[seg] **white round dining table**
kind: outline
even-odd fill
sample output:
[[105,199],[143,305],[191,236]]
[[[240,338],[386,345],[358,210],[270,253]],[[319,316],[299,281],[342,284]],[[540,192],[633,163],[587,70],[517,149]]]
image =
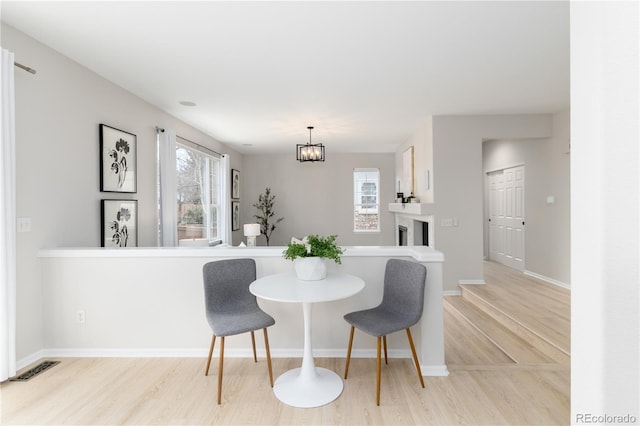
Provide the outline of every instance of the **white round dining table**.
[[339,397],[343,389],[343,382],[340,376],[334,372],[325,368],[315,367],[312,350],[312,303],[327,302],[343,299],[354,295],[361,291],[365,285],[364,281],[359,277],[347,274],[329,272],[324,280],[310,281],[299,280],[293,272],[264,276],[251,283],[249,288],[250,292],[259,298],[272,301],[288,303],[301,303],[303,310],[304,332],[304,347],[302,363],[301,367],[290,370],[278,377],[274,384],[274,394],[281,401],[291,406],[304,408],[317,407],[330,403]]

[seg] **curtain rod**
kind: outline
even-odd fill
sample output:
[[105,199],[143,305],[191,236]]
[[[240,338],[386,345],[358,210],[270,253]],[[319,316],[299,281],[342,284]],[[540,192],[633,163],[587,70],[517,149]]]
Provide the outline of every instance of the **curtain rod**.
[[[212,149],[197,143],[179,135],[176,135],[176,137],[195,145],[199,148],[208,151],[212,152],[217,155],[221,156],[224,154],[221,154],[213,150]],[[161,127],[156,126],[156,132],[162,133],[166,130],[163,128],[159,128]]]
[[27,66],[24,65],[17,62],[14,62],[14,65],[32,74],[36,74],[36,70]]

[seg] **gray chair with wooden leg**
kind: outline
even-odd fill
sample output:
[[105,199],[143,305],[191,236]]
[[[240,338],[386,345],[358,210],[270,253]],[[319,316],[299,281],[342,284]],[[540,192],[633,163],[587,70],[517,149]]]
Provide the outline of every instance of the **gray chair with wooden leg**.
[[218,379],[218,390],[217,403],[221,404],[222,385],[225,337],[250,332],[252,341],[254,362],[257,362],[254,331],[263,329],[270,382],[273,388],[273,377],[268,338],[267,327],[275,324],[275,320],[258,306],[256,298],[249,290],[249,286],[256,278],[256,267],[254,259],[229,259],[206,263],[203,268],[206,317],[213,333],[205,372],[207,376],[209,370],[216,337],[220,337],[220,349]]
[[424,389],[424,383],[411,334],[410,327],[416,324],[422,317],[426,277],[426,266],[414,262],[395,259],[389,259],[386,264],[382,302],[376,307],[346,314],[344,318],[351,326],[344,379],[347,379],[355,328],[373,336],[377,337],[376,392],[376,404],[380,406],[381,356],[381,346],[384,345],[385,364],[387,364],[387,351],[386,336],[391,333],[405,329],[407,334],[413,357],[421,385]]

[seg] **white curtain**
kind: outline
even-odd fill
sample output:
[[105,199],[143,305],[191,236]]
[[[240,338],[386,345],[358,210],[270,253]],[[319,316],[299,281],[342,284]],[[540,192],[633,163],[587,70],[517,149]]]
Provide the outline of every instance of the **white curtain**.
[[178,245],[176,200],[177,196],[176,187],[176,136],[175,131],[168,129],[158,132],[158,150],[159,170],[158,174],[159,184],[159,210],[160,232],[159,245],[166,247],[174,247]]
[[0,163],[2,167],[0,174],[0,340],[0,382],[15,375],[16,371],[16,246],[15,167],[15,102],[14,79],[14,54],[2,48],[1,81],[0,95],[2,104]]
[[221,191],[220,197],[221,201],[220,206],[220,215],[222,227],[221,234],[221,239],[222,243],[232,245],[231,230],[231,220],[230,215],[231,205],[230,188],[231,184],[230,179],[230,158],[228,154],[222,154],[220,161]]

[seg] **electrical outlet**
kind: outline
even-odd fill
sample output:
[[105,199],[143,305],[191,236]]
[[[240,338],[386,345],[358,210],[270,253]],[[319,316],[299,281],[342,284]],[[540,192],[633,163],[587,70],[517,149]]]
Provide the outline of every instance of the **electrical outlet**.
[[83,324],[87,323],[86,322],[86,317],[85,312],[84,310],[81,310],[77,311],[77,319],[78,323]]

